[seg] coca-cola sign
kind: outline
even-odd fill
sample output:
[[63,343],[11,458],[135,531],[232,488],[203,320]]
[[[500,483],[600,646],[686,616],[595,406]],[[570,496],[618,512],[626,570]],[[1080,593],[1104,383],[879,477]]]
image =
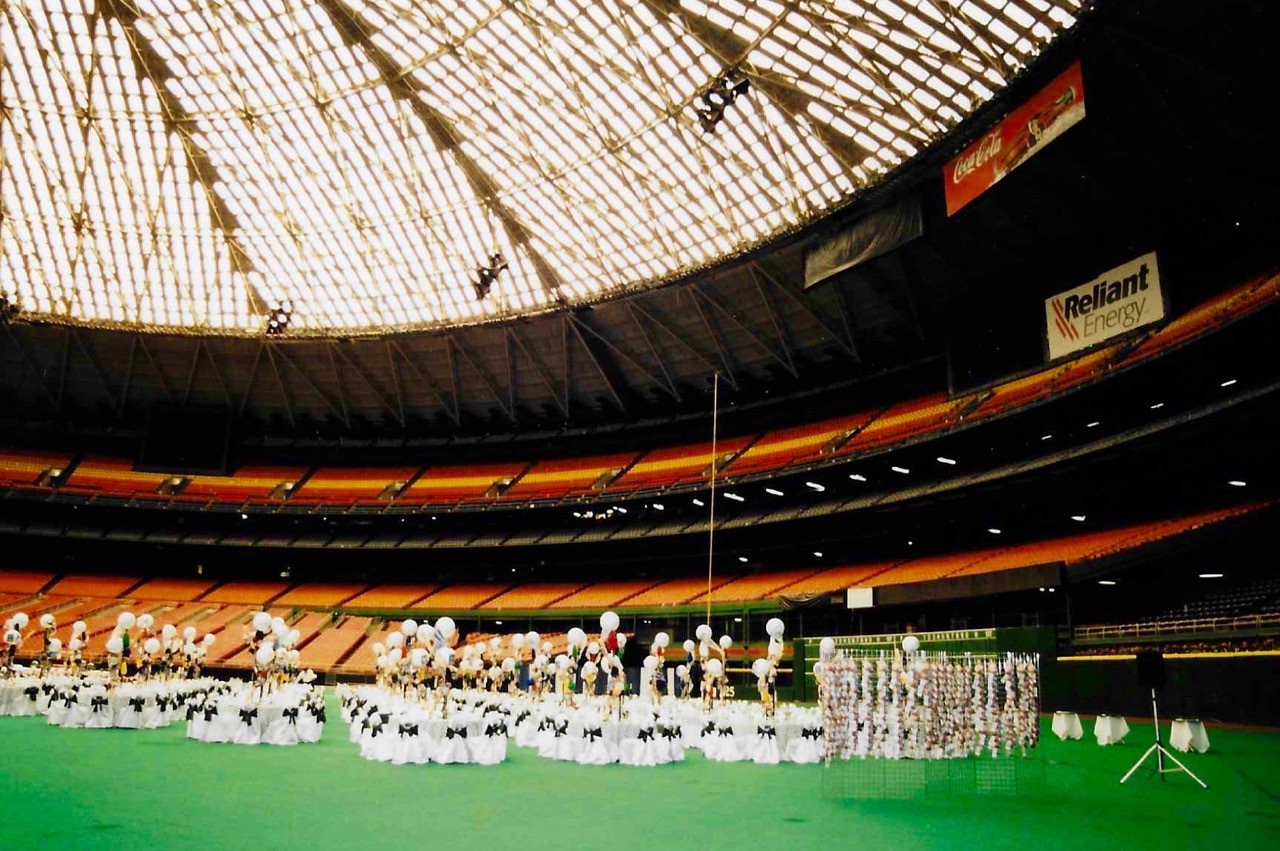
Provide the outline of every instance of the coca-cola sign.
[[1004,118],[980,139],[972,144],[949,162],[944,168],[944,184],[948,216],[952,215],[1028,159],[1064,131],[1080,121],[1085,115],[1084,91],[1080,63],[1076,62],[1053,81]]

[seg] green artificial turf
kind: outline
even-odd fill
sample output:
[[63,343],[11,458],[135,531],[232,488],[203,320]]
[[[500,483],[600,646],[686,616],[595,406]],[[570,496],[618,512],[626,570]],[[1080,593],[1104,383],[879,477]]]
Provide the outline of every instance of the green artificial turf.
[[2,718],[0,722],[0,849],[159,848],[345,848],[556,849],[599,846],[604,849],[911,848],[1124,849],[1143,848],[1231,850],[1280,847],[1280,734],[1210,729],[1212,752],[1187,755],[1185,762],[1211,785],[1207,792],[1177,774],[1163,782],[1141,773],[1123,787],[1117,779],[1150,743],[1150,727],[1135,723],[1127,744],[1101,749],[1090,738],[1063,744],[1048,734],[1020,775],[1035,779],[1031,790],[1012,795],[922,792],[903,799],[844,799],[838,795],[886,766],[867,763],[836,767],[713,763],[691,750],[685,763],[650,768],[580,766],[541,759],[532,751],[511,746],[507,763],[497,766],[399,766],[362,760],[340,721],[328,723],[322,743],[288,748],[207,744],[186,740],[182,723],[156,731],[50,729],[42,718]]

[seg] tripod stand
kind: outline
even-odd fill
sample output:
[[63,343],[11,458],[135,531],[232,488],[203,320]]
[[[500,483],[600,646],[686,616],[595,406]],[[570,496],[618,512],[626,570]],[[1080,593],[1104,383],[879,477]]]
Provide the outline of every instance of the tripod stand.
[[[1153,722],[1155,734],[1155,743],[1146,751],[1120,780],[1122,784],[1128,780],[1148,758],[1155,754],[1157,765],[1157,773],[1162,781],[1165,774],[1181,771],[1185,773],[1203,788],[1208,789],[1207,785],[1176,758],[1161,744],[1156,695],[1156,688],[1151,689],[1153,713]],[[1165,768],[1164,759],[1168,758],[1177,768]]]

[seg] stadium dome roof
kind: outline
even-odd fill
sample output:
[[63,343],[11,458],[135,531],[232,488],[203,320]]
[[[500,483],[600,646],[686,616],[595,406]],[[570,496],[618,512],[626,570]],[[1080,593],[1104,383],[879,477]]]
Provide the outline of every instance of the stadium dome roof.
[[[591,301],[679,277],[795,230],[861,194],[986,102],[1061,32],[1072,26],[1085,0],[716,0],[102,0],[0,2],[0,278],[29,318],[61,323],[256,336],[280,305],[291,307],[290,335],[344,335],[472,324]],[[485,298],[475,290],[482,266],[497,272]]]

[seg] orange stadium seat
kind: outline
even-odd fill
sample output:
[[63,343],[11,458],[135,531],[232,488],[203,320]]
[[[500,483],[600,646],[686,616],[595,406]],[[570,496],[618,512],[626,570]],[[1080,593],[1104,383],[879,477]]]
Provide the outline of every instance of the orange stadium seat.
[[357,584],[317,584],[298,585],[276,598],[272,604],[278,606],[296,606],[331,607],[340,605],[359,593],[366,586]]
[[462,501],[474,501],[484,499],[486,494],[497,482],[515,477],[528,465],[523,462],[429,467],[418,480],[403,491],[398,499],[399,502],[414,504],[452,504]]
[[226,582],[204,595],[201,600],[205,602],[239,603],[263,605],[286,590],[290,586],[286,583],[272,582]]
[[941,428],[954,421],[961,409],[971,401],[973,397],[948,398],[940,393],[895,404],[871,421],[851,440],[838,450],[838,455],[885,446]]
[[341,468],[318,468],[301,487],[297,488],[290,501],[302,503],[345,503],[376,500],[388,486],[406,482],[413,478],[419,471],[419,467],[363,467]]
[[192,579],[154,579],[146,582],[133,591],[132,595],[144,600],[178,601],[187,602],[194,600],[212,587],[214,583],[208,580]]
[[440,587],[439,585],[379,585],[367,590],[346,602],[343,608],[390,609],[405,609]]
[[177,498],[186,501],[209,501],[235,503],[254,502],[258,503],[268,501],[273,491],[283,483],[294,483],[306,475],[307,467],[286,467],[259,465],[245,465],[238,468],[232,476],[193,475],[190,482]]
[[868,564],[837,567],[822,571],[810,577],[793,583],[778,592],[783,595],[797,595],[831,593],[842,591],[847,588],[866,585],[872,579],[893,567],[897,562],[881,562]]
[[[767,599],[785,588],[814,575],[818,572],[818,568],[804,569],[760,574],[741,577],[714,589],[709,598],[712,603],[733,602],[743,602]],[[708,596],[705,591],[690,602],[697,603],[708,601]]]
[[[657,607],[681,605],[700,595],[705,595],[707,588],[707,577],[694,577],[696,578],[679,579],[661,583],[636,595],[625,602],[625,606],[652,606]],[[712,590],[732,581],[738,577],[733,576],[713,577]]]
[[334,667],[362,641],[372,623],[371,618],[349,617],[337,626],[320,631],[302,652],[301,662],[302,666],[318,670],[328,670]]
[[584,583],[577,582],[573,583],[540,583],[516,586],[485,603],[485,609],[539,609],[547,606],[559,599],[570,595],[583,588]]
[[49,572],[18,572],[0,571],[0,591],[29,594],[37,593],[53,579],[54,574]]
[[[665,487],[702,480],[711,465],[711,441],[703,443],[655,449],[646,453],[612,485],[611,490],[639,490]],[[741,451],[751,440],[750,435],[717,440],[716,454],[723,458]]]
[[559,498],[571,494],[589,492],[593,484],[612,471],[624,469],[638,457],[636,452],[601,456],[558,459],[539,462],[518,481],[503,494],[503,499],[520,500]]
[[822,450],[834,440],[864,426],[873,419],[874,413],[864,412],[847,416],[839,417],[767,433],[734,459],[725,469],[725,473],[731,477],[759,471],[780,469],[791,464],[815,460],[821,457]]
[[80,575],[69,575],[60,580],[50,588],[50,593],[65,595],[110,598],[117,597],[139,583],[140,579],[135,577]]
[[420,601],[415,607],[420,608],[450,610],[478,608],[510,586],[491,584],[460,584],[439,589]]
[[876,587],[888,585],[927,581],[945,578],[999,552],[997,549],[980,551],[927,556],[900,563],[888,570],[863,580],[860,584],[864,586]]
[[548,609],[605,608],[623,605],[632,597],[647,589],[654,587],[658,583],[650,580],[603,582],[593,584],[548,605]]
[[66,469],[73,457],[67,453],[7,450],[0,453],[0,487],[16,487],[26,489],[33,489],[38,487],[36,480],[45,471],[51,469]]
[[69,492],[125,498],[133,497],[140,498],[169,499],[157,492],[160,485],[172,478],[171,474],[152,473],[135,471],[131,462],[124,459],[92,457],[83,459],[60,488]]

